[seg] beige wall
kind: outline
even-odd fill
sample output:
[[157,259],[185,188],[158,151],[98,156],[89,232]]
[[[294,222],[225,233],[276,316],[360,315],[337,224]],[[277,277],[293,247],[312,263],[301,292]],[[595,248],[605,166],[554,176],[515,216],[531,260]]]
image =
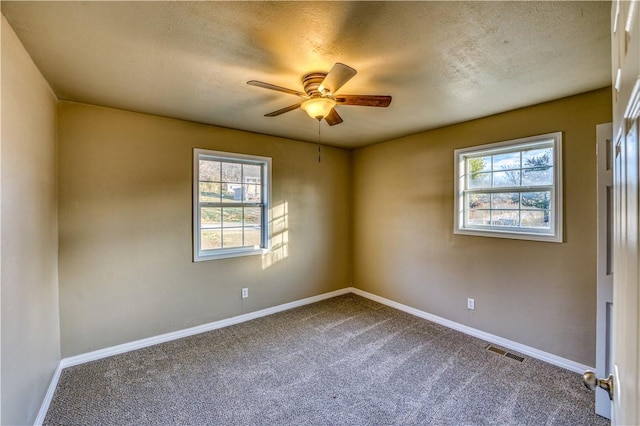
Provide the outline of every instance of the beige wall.
[[[59,111],[60,292],[62,352],[65,357],[210,322],[347,287],[351,280],[350,183],[351,156],[349,151],[323,146],[320,164],[316,145],[130,112],[62,101]],[[195,147],[272,157],[272,198],[275,214],[286,211],[287,255],[281,258],[254,256],[192,263],[192,151]],[[250,297],[243,301],[240,296],[242,287],[248,287]]]
[[[356,287],[459,323],[588,365],[595,365],[596,241],[596,186],[595,125],[611,120],[610,89],[585,94],[431,131],[354,151],[353,215],[354,249],[353,282]],[[561,244],[469,236],[453,235],[453,149],[547,133],[563,131],[564,204],[565,242]],[[466,310],[466,298],[475,298],[476,311]]]
[[1,407],[0,424],[7,425],[33,424],[60,357],[58,305],[57,250],[58,241],[56,187],[56,98],[28,55],[4,17],[2,17],[1,42],[1,126],[0,165],[1,187],[1,249],[0,253],[1,311]]

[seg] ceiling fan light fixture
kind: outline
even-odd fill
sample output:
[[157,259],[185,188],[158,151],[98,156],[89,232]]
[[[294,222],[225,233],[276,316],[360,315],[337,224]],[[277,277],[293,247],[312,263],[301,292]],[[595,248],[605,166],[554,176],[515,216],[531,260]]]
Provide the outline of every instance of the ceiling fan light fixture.
[[256,80],[246,81],[249,85],[294,95],[304,99],[297,103],[263,115],[267,117],[274,117],[301,108],[312,118],[320,121],[324,119],[329,126],[334,126],[343,122],[343,120],[338,112],[334,107],[338,104],[348,106],[387,107],[391,102],[391,96],[385,95],[336,95],[337,91],[358,72],[354,69],[342,63],[336,63],[328,73],[320,72],[307,73],[302,78],[304,92],[294,90]]
[[322,97],[316,97],[305,101],[301,104],[301,108],[312,118],[320,120],[326,117],[336,105],[336,101],[330,98]]

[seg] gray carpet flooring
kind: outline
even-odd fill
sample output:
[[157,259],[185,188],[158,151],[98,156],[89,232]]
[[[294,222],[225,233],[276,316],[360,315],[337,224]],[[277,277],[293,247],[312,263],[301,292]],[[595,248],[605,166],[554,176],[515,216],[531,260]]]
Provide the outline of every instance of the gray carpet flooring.
[[50,425],[609,425],[609,421],[594,414],[593,394],[583,386],[579,375],[531,358],[522,362],[488,351],[486,342],[357,296],[349,294],[244,323],[65,369],[62,374],[44,423]]

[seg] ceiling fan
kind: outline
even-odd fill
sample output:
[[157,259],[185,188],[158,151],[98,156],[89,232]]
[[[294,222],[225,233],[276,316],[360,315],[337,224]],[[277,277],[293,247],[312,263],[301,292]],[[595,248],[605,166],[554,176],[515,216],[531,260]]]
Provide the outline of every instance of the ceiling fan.
[[342,63],[335,63],[328,73],[320,72],[308,73],[302,77],[304,92],[294,90],[255,80],[248,81],[247,84],[254,86],[295,95],[306,100],[264,115],[269,118],[300,108],[304,109],[310,117],[319,120],[325,119],[330,126],[342,123],[342,119],[334,107],[338,105],[368,106],[377,107],[386,107],[391,103],[392,97],[384,95],[339,95],[335,93],[358,72],[354,69]]

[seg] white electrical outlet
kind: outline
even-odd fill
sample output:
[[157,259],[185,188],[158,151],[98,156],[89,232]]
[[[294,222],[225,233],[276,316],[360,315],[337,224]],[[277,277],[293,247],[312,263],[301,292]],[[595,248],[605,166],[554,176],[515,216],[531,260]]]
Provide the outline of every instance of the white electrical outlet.
[[249,297],[248,294],[248,288],[242,288],[241,296],[244,300],[244,298],[248,298]]
[[475,300],[472,298],[468,298],[467,301],[467,308],[470,310],[475,310]]

